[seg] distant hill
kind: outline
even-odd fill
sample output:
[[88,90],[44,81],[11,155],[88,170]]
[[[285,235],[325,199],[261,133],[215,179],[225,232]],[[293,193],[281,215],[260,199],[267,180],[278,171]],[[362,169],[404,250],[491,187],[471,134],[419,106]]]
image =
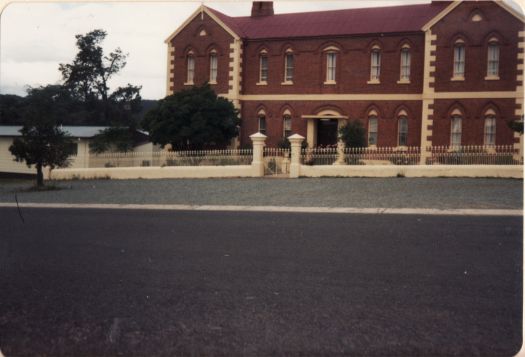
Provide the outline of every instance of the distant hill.
[[[20,114],[20,110],[24,97],[11,94],[0,94],[0,125],[23,125],[23,119]],[[138,115],[138,121],[140,122],[146,113],[153,108],[154,108],[158,101],[146,99],[142,101],[142,109]],[[76,119],[70,118],[67,122],[68,125],[108,125],[108,124],[97,122],[92,123],[83,121],[79,123],[71,123]]]

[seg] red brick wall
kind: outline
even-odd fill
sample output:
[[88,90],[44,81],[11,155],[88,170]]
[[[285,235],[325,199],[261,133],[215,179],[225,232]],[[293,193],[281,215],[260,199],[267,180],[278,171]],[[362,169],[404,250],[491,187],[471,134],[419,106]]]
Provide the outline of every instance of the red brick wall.
[[260,109],[264,109],[266,113],[267,137],[266,144],[271,147],[276,146],[283,136],[283,113],[287,108],[292,114],[292,132],[307,137],[307,120],[302,118],[301,115],[315,114],[324,109],[336,110],[343,115],[348,116],[350,120],[361,119],[366,129],[368,127],[368,113],[370,109],[375,109],[378,113],[378,146],[397,146],[397,114],[400,109],[404,109],[408,114],[409,125],[408,146],[418,146],[420,142],[421,112],[421,101],[411,101],[403,102],[397,101],[378,101],[374,102],[364,101],[338,101],[329,105],[321,101],[293,101],[289,102],[279,101],[269,101],[264,103],[253,101],[247,101],[242,104],[241,146],[250,143],[249,135],[258,131],[258,123],[257,114]]
[[[473,2],[467,1],[457,7],[443,19],[432,28],[432,33],[437,35],[435,86],[435,91],[512,91],[516,89],[516,80],[518,31],[524,31],[524,25],[512,15],[498,5],[488,1]],[[494,35],[500,39],[500,61],[499,72],[500,80],[490,81],[484,79],[487,74],[487,41]],[[465,81],[451,81],[453,70],[453,53],[454,41],[460,35],[465,42]],[[471,15],[477,8],[484,19],[479,22],[471,22]]]
[[513,118],[514,112],[514,99],[497,99],[493,100],[479,99],[465,99],[463,100],[435,100],[434,107],[433,134],[432,141],[434,146],[450,145],[451,117],[450,113],[456,108],[460,109],[464,114],[462,122],[462,145],[483,145],[484,131],[484,116],[486,109],[491,108],[496,112],[496,145],[510,145],[514,143],[513,132],[506,123]]
[[[184,85],[186,81],[187,77],[186,55],[189,48],[193,49],[195,60],[195,77],[194,82],[197,86],[209,81],[210,67],[209,52],[212,48],[216,50],[218,55],[218,67],[217,84],[211,87],[218,93],[228,93],[229,58],[230,46],[234,38],[208,16],[204,12],[203,21],[200,15],[193,19],[171,42],[175,48],[175,56],[174,60],[175,68],[172,89],[176,92],[189,87]],[[205,29],[208,35],[204,36],[199,36],[200,29]]]
[[[423,62],[424,50],[424,34],[416,34],[394,35],[325,39],[304,39],[282,40],[250,41],[245,42],[243,57],[243,94],[276,94],[357,93],[417,93],[422,91]],[[341,48],[337,58],[336,85],[327,85],[323,84],[326,78],[326,55],[322,50],[328,46],[335,46]],[[401,47],[406,41],[411,47],[411,84],[396,84],[400,76],[400,55]],[[373,43],[379,44],[381,48],[381,83],[373,85],[366,82],[370,79],[370,50]],[[294,52],[294,76],[293,85],[280,85],[284,80],[284,56],[287,48],[292,48]],[[259,81],[259,56],[262,48],[267,50],[269,73],[267,86],[259,86],[255,84]]]

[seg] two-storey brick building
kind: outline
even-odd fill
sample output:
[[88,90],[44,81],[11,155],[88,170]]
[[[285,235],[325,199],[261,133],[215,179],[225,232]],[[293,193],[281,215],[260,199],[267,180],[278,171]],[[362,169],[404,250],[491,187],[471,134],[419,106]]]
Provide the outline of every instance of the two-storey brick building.
[[166,40],[168,47],[167,94],[208,82],[218,94],[232,100],[241,113],[240,145],[250,142],[248,136],[259,131],[268,135],[267,145],[274,146],[284,137],[294,133],[305,136],[310,146],[334,144],[337,140],[337,129],[348,120],[359,119],[366,125],[368,145],[387,146],[488,145],[518,144],[519,136],[509,129],[507,122],[523,116],[523,77],[525,36],[523,16],[503,2],[456,2],[433,2],[428,4],[287,14],[274,14],[272,2],[254,2],[251,17],[230,17],[203,5]]

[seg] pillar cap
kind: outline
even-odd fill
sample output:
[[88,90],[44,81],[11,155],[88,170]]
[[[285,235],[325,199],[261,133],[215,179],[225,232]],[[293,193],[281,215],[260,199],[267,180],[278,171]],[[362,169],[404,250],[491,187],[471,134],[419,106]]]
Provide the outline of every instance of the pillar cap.
[[294,134],[290,136],[289,135],[288,139],[290,142],[295,141],[301,141],[305,139],[304,137],[298,134]]
[[267,136],[259,132],[258,132],[256,133],[255,133],[251,135],[250,134],[250,138],[253,140],[254,139],[266,139],[267,137]]

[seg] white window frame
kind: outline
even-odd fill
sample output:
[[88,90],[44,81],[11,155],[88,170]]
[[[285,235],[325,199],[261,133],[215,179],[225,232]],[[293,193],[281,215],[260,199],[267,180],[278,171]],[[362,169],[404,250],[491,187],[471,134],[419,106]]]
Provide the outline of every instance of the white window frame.
[[268,67],[268,56],[266,51],[262,51],[259,55],[259,80],[258,85],[266,85],[268,82],[268,73],[269,75]]
[[377,146],[378,130],[378,119],[377,115],[373,114],[368,117],[368,146]]
[[290,114],[287,113],[283,115],[283,137],[286,138],[292,134],[292,119]]
[[[408,119],[406,115],[400,115],[398,118],[398,146],[407,146],[408,144]],[[402,141],[402,134],[404,138],[404,144]]]
[[452,116],[451,123],[450,148],[457,148],[461,146],[462,134],[462,116],[456,114]]
[[370,54],[370,80],[366,83],[371,84],[379,84],[380,82],[381,66],[381,50],[378,46],[374,46]]
[[486,80],[494,80],[499,79],[500,52],[500,45],[496,42],[489,42],[487,50],[487,73]]
[[336,83],[337,63],[337,52],[333,51],[330,51],[326,53],[326,79],[325,84],[334,84]]
[[293,52],[289,50],[285,52],[284,61],[284,82],[281,84],[293,84],[294,70],[294,60],[295,60]]
[[455,44],[453,49],[454,53],[453,70],[453,75],[452,80],[465,80],[465,69],[466,65],[465,64],[466,48],[465,44],[462,40],[458,40]]
[[493,114],[489,114],[485,116],[484,125],[484,145],[487,146],[495,146],[496,142],[496,116]]
[[210,79],[209,83],[211,84],[215,84],[217,83],[218,65],[218,57],[216,52],[212,51],[210,54]]
[[405,46],[401,49],[400,56],[400,78],[398,82],[399,83],[410,83],[411,61],[411,56],[410,47],[406,46]]
[[258,116],[258,132],[260,132],[262,134],[266,134],[267,128],[266,115],[262,113],[259,113]]
[[187,56],[186,60],[187,72],[187,79],[185,84],[188,85],[192,85],[194,84],[195,66],[195,58],[193,55],[193,53],[189,53]]

